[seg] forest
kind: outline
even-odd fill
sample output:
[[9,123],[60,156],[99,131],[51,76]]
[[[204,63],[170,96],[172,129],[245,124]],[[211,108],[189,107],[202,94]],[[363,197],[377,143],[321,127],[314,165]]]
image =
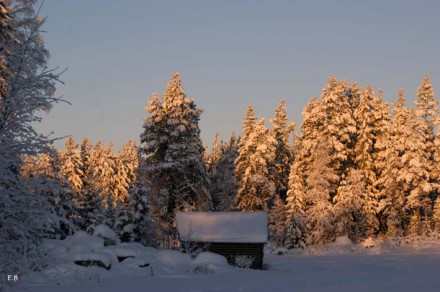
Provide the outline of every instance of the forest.
[[407,105],[404,91],[400,90],[394,103],[385,103],[382,91],[330,76],[320,97],[312,97],[303,111],[303,119],[298,127],[288,119],[285,99],[281,100],[270,119],[257,117],[252,104],[245,110],[241,135],[233,134],[224,140],[217,135],[208,151],[201,141],[199,123],[203,113],[193,99],[186,96],[179,73],[173,73],[163,95],[153,94],[149,99],[139,141],[128,141],[117,153],[112,146],[98,142],[93,144],[86,138],[67,137],[63,150],[57,150],[52,146],[54,139],[36,132],[34,125],[41,120],[39,113],[49,111],[54,104],[66,101],[54,95],[62,71],[47,68],[48,52],[39,31],[44,22],[33,9],[33,1],[23,1],[12,10],[8,0],[0,0],[0,238],[2,269],[20,272],[42,268],[40,244],[43,238],[62,239],[78,230],[92,233],[95,226],[105,224],[114,230],[124,242],[133,241],[158,248],[178,248],[174,214],[179,211],[264,211],[268,213],[270,241],[288,249],[331,243],[339,236],[347,236],[354,242],[380,237],[395,238],[426,236],[440,231],[440,203],[437,199],[440,179],[440,144],[438,103],[435,98],[429,75],[424,77],[416,93],[417,98],[413,107]]

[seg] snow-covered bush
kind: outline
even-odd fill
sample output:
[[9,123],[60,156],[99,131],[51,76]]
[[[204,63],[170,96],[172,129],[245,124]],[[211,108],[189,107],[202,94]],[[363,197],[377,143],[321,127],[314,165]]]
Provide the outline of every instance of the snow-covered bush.
[[236,255],[234,259],[234,265],[240,268],[246,268],[246,269],[251,267],[255,259],[254,257],[246,255]]
[[193,267],[194,265],[193,271],[197,273],[212,273],[216,272],[220,269],[225,269],[229,268],[229,265],[225,257],[221,255],[209,252],[202,252],[195,258],[193,262]]
[[114,245],[120,243],[120,241],[118,237],[115,232],[106,225],[102,224],[98,225],[93,228],[93,235],[98,237],[104,239],[104,246]]

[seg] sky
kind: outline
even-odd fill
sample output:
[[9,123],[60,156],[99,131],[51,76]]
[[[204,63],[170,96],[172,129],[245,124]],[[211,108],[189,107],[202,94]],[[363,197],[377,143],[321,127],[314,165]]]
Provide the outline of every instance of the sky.
[[[43,122],[37,126],[40,132],[58,137],[72,135],[78,142],[87,136],[93,143],[100,140],[107,144],[112,141],[117,149],[130,139],[139,142],[148,97],[154,92],[162,95],[172,72],[180,72],[186,96],[194,98],[198,107],[204,110],[200,120],[201,138],[206,146],[210,145],[217,131],[226,141],[233,129],[240,134],[242,120],[248,104],[254,105],[258,117],[270,119],[281,98],[286,98],[289,118],[299,125],[302,119],[301,112],[312,96],[319,96],[330,75],[366,86],[370,84],[376,89],[383,88],[385,101],[396,100],[398,88],[404,88],[409,104],[414,101],[417,90],[425,74],[429,73],[438,98],[440,91],[440,1],[377,0],[318,0],[314,1],[298,0],[283,1],[235,0],[167,0],[155,1],[133,0],[79,0],[73,1],[45,0],[41,15],[47,17],[44,38],[51,55],[49,66],[67,70],[62,76],[63,84],[59,84],[57,92],[73,105],[57,104],[48,115],[43,114]],[[62,149],[63,140],[55,145]]]

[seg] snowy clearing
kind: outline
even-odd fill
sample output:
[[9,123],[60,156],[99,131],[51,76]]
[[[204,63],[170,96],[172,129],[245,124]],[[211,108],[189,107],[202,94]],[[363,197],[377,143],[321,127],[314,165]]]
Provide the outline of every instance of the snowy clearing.
[[[95,251],[98,259],[104,254],[106,263],[112,265],[110,270],[95,266],[87,267],[76,265],[71,261],[83,251],[66,253],[66,248],[61,248],[77,239],[73,238],[63,241],[49,240],[46,245],[52,248],[53,261],[45,271],[22,277],[12,286],[5,287],[7,291],[52,292],[88,291],[105,292],[130,291],[295,291],[440,291],[440,245],[437,238],[398,245],[389,241],[375,242],[374,247],[366,248],[362,245],[354,245],[343,238],[324,248],[315,248],[293,254],[276,255],[288,251],[284,249],[272,249],[268,247],[265,259],[265,270],[240,269],[228,265],[223,257],[209,253],[201,253],[196,259],[191,259],[189,255],[174,251],[143,247],[138,244],[121,244],[114,246],[103,247]],[[120,262],[116,258],[121,256],[128,257]],[[91,236],[89,242],[96,244]],[[86,247],[88,242],[83,242]]]

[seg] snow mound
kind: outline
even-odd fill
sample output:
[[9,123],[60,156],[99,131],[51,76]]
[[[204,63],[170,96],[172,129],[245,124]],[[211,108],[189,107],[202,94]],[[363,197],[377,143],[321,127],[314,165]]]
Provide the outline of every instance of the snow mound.
[[362,242],[362,246],[365,248],[371,248],[375,246],[376,244],[375,240],[373,239],[375,238],[369,237],[367,239]]
[[114,245],[120,243],[120,241],[116,233],[106,225],[102,224],[101,224],[94,227],[93,235],[100,238],[104,239],[104,244],[105,246]]
[[229,269],[230,267],[225,257],[221,255],[209,252],[203,252],[199,254],[193,261],[193,271],[203,273],[211,273],[223,271]]
[[338,236],[333,244],[335,247],[349,248],[353,246],[353,242],[347,237],[349,236],[340,236],[339,238]]
[[[64,241],[70,252],[72,249],[82,249],[83,251],[88,250],[92,252],[95,251],[102,249],[104,246],[104,239],[93,236],[90,235],[85,232],[81,231],[77,231],[74,235],[67,237]],[[74,247],[78,245],[79,246],[83,246],[82,248],[76,247]],[[76,252],[80,252],[81,251],[77,250]]]

